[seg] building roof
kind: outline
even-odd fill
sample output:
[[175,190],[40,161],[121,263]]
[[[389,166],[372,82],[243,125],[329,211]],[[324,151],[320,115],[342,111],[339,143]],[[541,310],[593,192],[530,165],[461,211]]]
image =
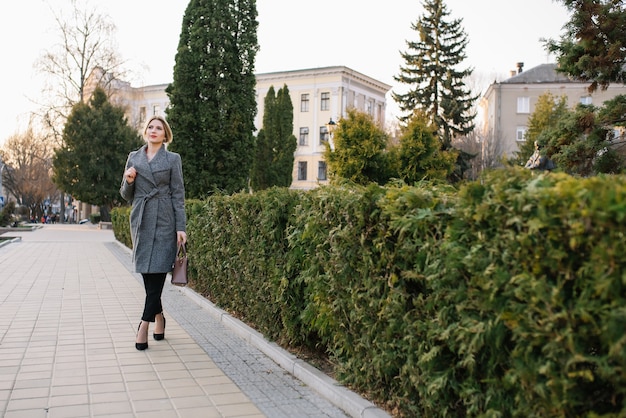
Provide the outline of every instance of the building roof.
[[304,69],[290,70],[255,74],[257,80],[268,80],[273,78],[282,80],[287,78],[310,77],[315,74],[345,74],[366,84],[375,85],[377,89],[387,92],[392,88],[392,86],[345,66],[330,66],[326,67],[320,67]]
[[578,82],[564,74],[556,71],[557,64],[551,63],[546,64],[542,64],[525,71],[520,72],[502,82],[502,84],[527,84],[550,83],[561,83],[568,82],[575,83]]

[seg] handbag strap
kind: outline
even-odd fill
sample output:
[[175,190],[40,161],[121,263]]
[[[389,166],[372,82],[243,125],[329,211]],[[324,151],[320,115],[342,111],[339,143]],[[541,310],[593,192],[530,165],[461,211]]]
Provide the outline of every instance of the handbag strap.
[[181,252],[182,249],[182,254],[185,258],[187,256],[186,249],[186,244],[179,242],[178,245],[177,255],[179,255]]

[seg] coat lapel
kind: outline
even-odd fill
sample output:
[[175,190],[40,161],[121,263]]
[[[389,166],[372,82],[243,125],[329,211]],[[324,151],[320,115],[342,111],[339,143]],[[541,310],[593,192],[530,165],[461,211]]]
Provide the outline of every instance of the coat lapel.
[[146,151],[147,145],[145,145],[139,149],[133,162],[138,174],[144,178],[147,182],[154,186],[156,185],[149,162],[148,161]]

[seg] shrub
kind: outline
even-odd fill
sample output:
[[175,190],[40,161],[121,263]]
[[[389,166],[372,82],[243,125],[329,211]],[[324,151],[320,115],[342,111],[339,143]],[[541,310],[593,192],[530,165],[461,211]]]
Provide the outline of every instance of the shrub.
[[111,210],[111,218],[114,235],[117,240],[122,243],[129,248],[133,247],[132,243],[130,227],[130,206],[124,206],[122,207],[116,207]]
[[93,224],[98,224],[101,220],[101,214],[99,213],[91,213],[90,216],[90,222]]
[[15,202],[11,200],[4,205],[4,206],[0,212],[0,226],[6,226],[10,224],[12,222],[13,214],[15,210]]

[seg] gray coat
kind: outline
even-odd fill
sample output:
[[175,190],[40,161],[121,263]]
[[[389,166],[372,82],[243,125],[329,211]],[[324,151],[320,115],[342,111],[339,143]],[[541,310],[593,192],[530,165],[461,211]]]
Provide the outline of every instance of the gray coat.
[[177,238],[176,231],[186,231],[186,217],[184,203],[185,194],[183,180],[181,159],[179,154],[167,151],[163,145],[152,160],[148,161],[146,152],[147,144],[141,148],[129,154],[126,164],[126,169],[133,166],[138,173],[134,182],[129,185],[124,177],[120,189],[121,196],[126,200],[132,203],[130,218],[131,234],[133,246],[133,259],[136,273],[161,273],[170,272],[176,256],[177,246]]

